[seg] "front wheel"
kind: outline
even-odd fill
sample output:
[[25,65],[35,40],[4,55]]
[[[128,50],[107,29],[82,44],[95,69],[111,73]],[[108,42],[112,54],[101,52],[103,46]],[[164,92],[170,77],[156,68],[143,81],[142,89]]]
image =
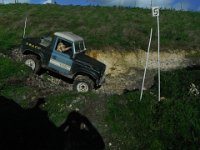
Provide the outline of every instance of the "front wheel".
[[79,92],[83,92],[83,93],[91,91],[94,87],[94,83],[88,76],[84,76],[80,75],[76,77],[73,84],[73,90]]
[[30,67],[32,68],[30,69],[32,69],[34,73],[38,73],[39,72],[41,67],[40,60],[38,60],[36,56],[32,55],[28,55],[24,57],[23,61],[25,64],[26,65]]

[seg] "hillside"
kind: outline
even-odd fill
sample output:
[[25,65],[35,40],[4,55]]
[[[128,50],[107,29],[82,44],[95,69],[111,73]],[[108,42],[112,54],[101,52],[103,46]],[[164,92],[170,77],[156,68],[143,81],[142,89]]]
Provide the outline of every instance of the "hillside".
[[[200,81],[200,70],[177,70],[169,72],[161,72],[161,83],[162,87],[161,94],[162,98],[160,102],[157,99],[157,84],[149,90],[145,91],[142,101],[139,100],[140,92],[138,91],[127,92],[122,95],[114,94],[93,93],[78,94],[67,90],[65,86],[55,82],[53,82],[52,78],[46,74],[42,76],[35,76],[31,74],[29,69],[20,63],[18,63],[4,56],[0,56],[0,66],[1,70],[0,75],[0,95],[7,97],[14,100],[18,104],[27,110],[35,105],[38,98],[45,97],[45,102],[40,108],[43,112],[47,113],[50,120],[57,126],[61,125],[71,111],[76,110],[88,117],[102,136],[105,142],[106,148],[112,150],[120,149],[125,150],[133,148],[137,150],[144,149],[148,150],[163,149],[174,149],[178,150],[187,149],[198,149],[199,145],[200,121],[199,117],[200,111],[199,107],[200,101],[199,93]],[[6,112],[6,109],[3,109],[5,114],[11,114]],[[35,84],[32,82],[36,78]],[[6,121],[1,123],[5,125]]]
[[[151,17],[151,10],[147,9],[132,8],[100,7],[89,6],[85,7],[78,6],[36,5],[16,4],[18,5],[0,5],[0,95],[12,100],[26,110],[31,110],[36,104],[39,99],[44,98],[45,102],[38,109],[43,111],[54,125],[59,126],[64,122],[67,116],[71,111],[76,110],[87,117],[97,129],[102,136],[107,150],[126,150],[133,149],[137,150],[174,149],[178,150],[189,149],[198,149],[200,138],[200,121],[199,117],[200,111],[199,107],[200,101],[200,72],[199,68],[200,64],[200,13],[169,10],[161,10],[160,26],[161,32],[161,101],[158,101],[157,88],[157,66],[157,52],[155,51],[157,47],[156,34],[156,19]],[[28,18],[26,36],[41,36],[58,31],[71,31],[83,37],[86,41],[86,45],[89,50],[87,54],[105,63],[107,67],[106,72],[106,81],[100,89],[87,93],[76,93],[72,91],[71,85],[63,80],[56,78],[48,71],[38,75],[33,74],[31,70],[20,61],[20,57],[19,48],[23,32],[24,22],[26,15]],[[152,26],[154,29],[154,33],[146,78],[144,95],[142,101],[139,101],[141,84],[143,75],[146,54],[145,51],[148,45],[149,31]],[[2,125],[8,123],[3,121]],[[188,66],[197,68],[187,68]],[[1,115],[7,114],[5,111]]]
[[[86,45],[88,49],[102,49],[104,50],[110,48],[127,50],[146,49],[148,42],[150,28],[153,27],[154,31],[152,45],[152,49],[156,49],[157,44],[156,37],[156,19],[151,16],[151,10],[148,9],[132,8],[104,7],[86,6],[85,7],[79,6],[42,5],[14,4],[10,5],[0,5],[0,18],[1,22],[0,27],[0,43],[1,51],[8,52],[8,49],[14,48],[20,44],[23,32],[25,17],[28,16],[26,36],[41,36],[58,31],[71,31],[83,37],[86,41]],[[161,46],[161,50],[174,50],[178,49],[187,50],[196,50],[200,48],[199,44],[200,42],[200,30],[199,26],[200,22],[200,12],[190,12],[170,10],[161,10],[160,22]]]

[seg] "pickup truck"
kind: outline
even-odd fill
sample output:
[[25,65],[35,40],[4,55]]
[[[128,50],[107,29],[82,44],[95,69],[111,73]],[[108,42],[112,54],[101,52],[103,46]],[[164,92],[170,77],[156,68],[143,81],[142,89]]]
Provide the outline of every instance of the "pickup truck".
[[[55,32],[52,36],[48,36],[39,38],[25,38],[22,40],[21,49],[22,54],[24,55],[23,58],[24,63],[28,66],[31,67],[34,73],[38,73],[41,68],[52,71],[69,79],[73,81],[73,90],[80,92],[87,92],[97,88],[101,86],[104,80],[105,75],[104,75],[106,67],[105,64],[93,58],[92,58],[85,54],[86,50],[85,45],[83,38],[71,32]],[[66,51],[61,51],[59,48],[59,43],[61,43],[68,47]]]

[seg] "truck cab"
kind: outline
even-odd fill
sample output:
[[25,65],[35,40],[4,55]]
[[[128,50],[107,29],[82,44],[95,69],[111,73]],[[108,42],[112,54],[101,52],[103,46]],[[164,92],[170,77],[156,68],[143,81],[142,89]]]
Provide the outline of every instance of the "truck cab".
[[34,72],[37,73],[39,72],[41,68],[45,68],[65,77],[73,80],[73,90],[80,92],[86,92],[90,91],[95,88],[100,87],[104,80],[104,75],[106,67],[103,63],[97,60],[86,55],[85,52],[86,50],[84,40],[83,38],[71,32],[54,32],[53,36],[49,36],[40,38],[24,38],[22,42],[21,50],[24,55],[24,63],[30,67],[31,67]]

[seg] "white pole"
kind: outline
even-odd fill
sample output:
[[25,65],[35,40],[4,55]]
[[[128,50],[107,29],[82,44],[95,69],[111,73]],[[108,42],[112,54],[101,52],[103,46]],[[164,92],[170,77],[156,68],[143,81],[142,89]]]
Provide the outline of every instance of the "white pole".
[[146,63],[143,77],[142,85],[141,89],[140,102],[142,99],[144,86],[144,82],[146,74],[146,71],[148,66],[149,54],[150,47],[151,43],[152,35],[152,29],[151,27],[150,37],[149,41],[148,48],[146,55]]
[[157,16],[157,20],[158,34],[158,101],[160,101],[160,33],[159,20],[159,15]]
[[157,60],[158,70],[158,101],[160,101],[160,34],[159,19],[159,7],[152,7],[152,13],[153,17],[157,17],[157,21],[158,35],[158,56]]
[[26,16],[24,27],[23,38],[25,37],[26,25],[27,21],[27,17]]

